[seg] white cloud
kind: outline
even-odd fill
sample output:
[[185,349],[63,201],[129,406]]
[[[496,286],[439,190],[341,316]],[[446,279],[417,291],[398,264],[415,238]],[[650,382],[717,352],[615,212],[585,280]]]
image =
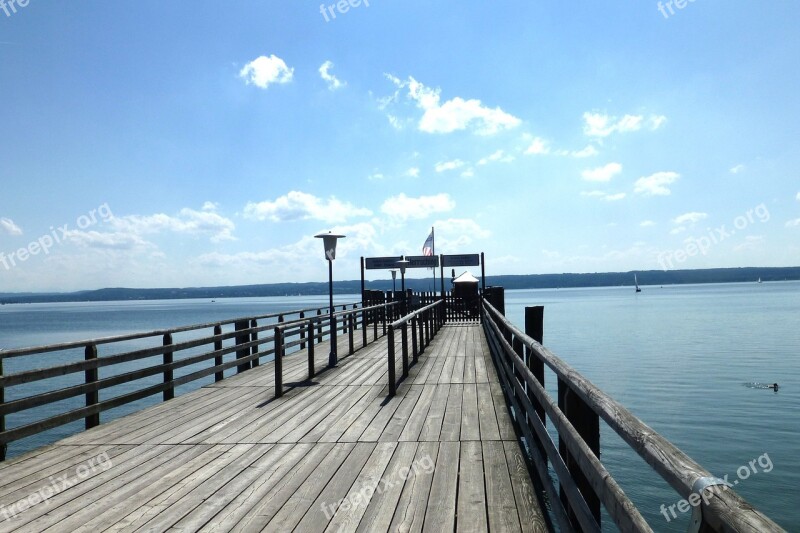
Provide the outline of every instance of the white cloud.
[[397,220],[418,219],[423,219],[435,213],[448,212],[455,208],[455,202],[448,194],[444,193],[431,196],[409,197],[402,193],[401,194],[387,199],[383,204],[381,208],[382,212],[392,218]]
[[659,128],[667,121],[666,117],[659,115],[652,115],[647,119],[642,115],[625,115],[621,118],[604,114],[587,112],[583,114],[584,122],[584,132],[586,136],[603,138],[609,136],[614,133],[623,133],[637,131],[641,130],[645,125],[654,131]]
[[421,168],[416,167],[412,167],[407,170],[404,175],[408,177],[416,178],[419,177],[420,169]]
[[798,219],[791,220],[786,223],[786,227],[796,227],[800,226],[800,218],[796,218]]
[[8,235],[17,236],[22,235],[23,233],[22,229],[9,218],[0,218],[0,229],[4,230]]
[[506,155],[504,150],[498,150],[488,156],[483,158],[478,161],[478,165],[485,165],[491,162],[498,162],[509,163],[514,161],[514,157],[511,155]]
[[[217,242],[225,240],[235,240],[232,234],[236,225],[229,219],[209,210],[198,211],[188,208],[183,208],[176,217],[161,213],[150,215],[131,215],[123,217],[113,217],[108,221],[112,228],[123,234],[135,235],[156,234],[165,231],[193,235],[208,235],[213,242]],[[208,202],[203,207],[208,208]]]
[[385,178],[384,174],[377,172],[368,176],[367,179],[371,181],[377,181],[385,179]]
[[651,227],[656,225],[656,223],[654,221],[650,220],[645,220],[640,223],[640,227]]
[[[402,81],[395,77],[386,75],[400,89],[408,87],[408,95],[424,113],[419,122],[418,130],[428,133],[451,133],[455,131],[469,130],[478,135],[493,135],[503,130],[515,128],[522,123],[520,119],[503,111],[500,107],[491,108],[483,105],[480,100],[474,99],[465,100],[459,96],[441,103],[440,89],[432,89],[417,81],[413,77],[409,77],[408,81]],[[397,93],[395,96],[382,101],[385,106],[396,101]]]
[[470,178],[474,177],[474,169],[470,167],[462,172],[460,176],[463,178]]
[[602,199],[606,201],[618,201],[623,199],[627,196],[626,193],[618,193],[612,194],[601,191],[596,190],[594,191],[586,191],[580,192],[581,196],[590,197],[596,197]]
[[800,201],[800,192],[798,192],[796,196],[796,200],[799,201]]
[[260,56],[243,67],[239,73],[239,77],[245,80],[248,85],[252,84],[263,89],[267,89],[269,85],[275,83],[282,84],[289,83],[293,77],[294,68],[289,68],[283,60],[273,54],[269,56]]
[[708,218],[708,214],[703,212],[689,212],[676,217],[673,221],[676,225],[691,224],[695,224],[700,221]]
[[622,165],[618,163],[609,163],[607,165],[593,169],[588,169],[583,171],[582,174],[583,179],[587,181],[602,182],[608,182],[616,175],[622,172]]
[[673,172],[659,172],[649,176],[639,178],[634,185],[634,190],[636,194],[640,194],[646,196],[666,196],[671,194],[671,190],[667,187],[680,178],[680,174]]
[[205,201],[201,209],[204,211],[215,211],[219,208],[219,204],[214,202],[209,201]]
[[457,253],[465,251],[465,247],[471,244],[477,239],[487,239],[491,236],[491,232],[483,228],[476,222],[470,219],[464,219],[452,218],[444,220],[437,220],[434,224],[436,231],[437,251],[441,249],[443,253]]
[[738,174],[742,172],[746,169],[745,165],[741,164],[738,164],[730,169],[730,173],[734,174]]
[[549,143],[545,140],[539,137],[535,137],[532,141],[528,148],[525,150],[525,154],[530,155],[546,155],[550,153]]
[[330,223],[341,223],[352,217],[367,216],[373,214],[369,209],[357,207],[350,203],[341,201],[333,196],[326,200],[314,196],[310,194],[298,191],[292,191],[287,194],[272,201],[264,201],[256,203],[251,202],[246,205],[244,211],[244,217],[256,220],[269,220],[278,222],[314,219]]
[[435,172],[440,173],[445,171],[454,170],[463,167],[466,163],[460,159],[456,159],[450,161],[440,162],[435,165]]
[[755,236],[751,235],[745,237],[744,241],[733,248],[734,252],[739,252],[753,249],[758,247],[758,245],[764,242],[764,236]]
[[329,90],[333,91],[340,88],[346,86],[346,83],[343,83],[332,74],[330,72],[334,65],[331,61],[327,61],[321,65],[319,69],[319,72],[322,79],[327,82]]
[[140,236],[132,233],[116,232],[106,232],[75,230],[69,230],[65,236],[69,241],[82,247],[117,250],[130,250],[146,248],[155,248],[155,246],[145,240]]
[[595,156],[599,154],[599,151],[592,145],[587,145],[584,149],[577,151],[573,151],[569,154],[573,157],[578,158],[586,158]]
[[685,232],[687,228],[683,226],[678,226],[680,227],[673,228],[670,232],[671,235],[676,235]]

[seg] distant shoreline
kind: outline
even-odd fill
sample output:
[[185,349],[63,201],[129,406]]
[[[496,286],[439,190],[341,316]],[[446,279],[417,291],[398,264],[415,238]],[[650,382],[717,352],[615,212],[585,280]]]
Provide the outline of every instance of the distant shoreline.
[[[511,290],[633,286],[634,272],[638,277],[639,282],[642,286],[748,282],[790,281],[800,280],[800,267],[746,267],[717,269],[632,271],[607,273],[506,275],[487,276],[487,286],[498,286]],[[0,304],[149,300],[182,299],[203,299],[284,296],[317,296],[328,295],[328,286],[326,282],[308,282],[212,287],[139,289],[129,288],[112,288],[64,293],[0,293]],[[338,294],[359,294],[361,290],[360,279],[334,282],[334,291]],[[424,279],[406,279],[406,287],[418,291],[431,291],[433,287],[432,276]],[[390,291],[392,287],[391,278],[367,282],[367,289]],[[437,291],[441,288],[437,273]],[[446,276],[446,288],[450,281]],[[399,281],[395,284],[399,291]]]

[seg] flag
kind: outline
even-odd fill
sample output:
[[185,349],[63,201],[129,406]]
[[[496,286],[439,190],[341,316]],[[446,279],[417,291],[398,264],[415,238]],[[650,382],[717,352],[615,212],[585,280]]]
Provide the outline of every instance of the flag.
[[434,252],[434,235],[433,228],[431,232],[425,242],[422,249],[423,256],[432,256]]

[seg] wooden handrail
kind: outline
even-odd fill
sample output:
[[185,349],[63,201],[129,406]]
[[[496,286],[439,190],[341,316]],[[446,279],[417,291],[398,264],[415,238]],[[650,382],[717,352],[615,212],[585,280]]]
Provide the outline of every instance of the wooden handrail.
[[[603,420],[666,481],[686,500],[693,494],[695,482],[712,474],[550,351],[518,328],[485,300],[483,305],[486,333],[491,333],[493,353],[499,361],[515,409],[528,416],[517,416],[517,422],[527,430],[526,439],[531,437],[527,419],[535,427],[539,421],[537,408],[521,388],[524,384],[544,409],[596,494],[615,523],[624,531],[652,531],[622,490],[608,473],[574,426],[572,421],[553,400],[525,362],[513,348],[515,341],[527,348],[527,353],[549,367],[563,384],[593,413]],[[777,524],[755,509],[731,489],[721,491],[707,491],[700,501],[703,525],[715,531],[783,531]],[[569,478],[571,471],[556,467],[560,484],[573,483]],[[554,466],[563,459],[553,457],[554,448],[549,448],[548,456]],[[545,429],[544,435],[539,434],[535,440],[542,442],[547,434]]]
[[[367,312],[384,311],[398,304],[397,301],[388,303],[340,311],[333,313],[335,331],[331,328],[330,315],[303,318],[289,322],[273,325],[274,331],[273,337],[275,358],[274,371],[275,390],[274,394],[277,399],[283,395],[283,374],[282,359],[285,355],[288,347],[308,345],[308,380],[312,380],[316,373],[314,358],[314,340],[323,336],[325,332],[321,327],[317,331],[315,325],[327,323],[331,342],[336,342],[336,331],[348,332],[349,355],[355,352],[353,329],[357,328],[360,322],[364,333],[362,347],[367,345]],[[297,336],[297,340],[287,342],[288,337]],[[373,337],[377,339],[377,328]],[[357,319],[361,314],[361,321]]]
[[[399,328],[401,332],[402,373],[401,380],[408,376],[409,367],[417,362],[419,354],[423,352],[426,347],[444,323],[445,319],[444,315],[445,305],[444,300],[439,300],[406,315],[388,325],[387,337],[388,351],[388,371],[389,393],[390,398],[396,394],[397,381],[396,376],[396,358],[395,331]],[[407,327],[410,322],[412,327],[412,355],[413,361],[409,363],[408,350]],[[417,327],[424,327],[431,333],[427,335],[419,335],[419,341],[417,334]]]
[[[260,320],[277,318],[284,338],[299,336],[301,331],[307,332],[312,324],[310,337],[280,343],[284,352],[306,343],[312,351],[313,344],[322,341],[323,336],[330,333],[329,314],[321,315],[325,307],[277,313],[136,333],[9,350],[0,350],[0,461],[4,460],[7,444],[83,418],[87,429],[99,425],[101,412],[162,392],[164,401],[173,398],[177,387],[213,374],[216,382],[224,379],[226,370],[237,368],[239,372],[257,366],[260,359],[275,353],[275,340],[272,334],[258,335],[264,331],[274,332],[275,323],[258,325]],[[85,354],[79,361],[12,373],[4,373],[3,360],[76,349],[81,349]],[[6,424],[6,415],[85,395],[85,407],[76,408],[10,429]],[[7,401],[6,389],[75,373],[83,373],[83,383]],[[346,304],[343,311],[336,311],[334,317],[351,316],[351,320],[341,322],[342,330],[366,325],[365,314],[382,306],[365,307],[361,304]],[[162,383],[142,385],[139,389],[100,401],[99,391],[157,375],[162,376]],[[103,378],[99,374],[99,369],[145,359],[161,356],[161,363]],[[100,354],[97,348],[140,339],[152,339],[156,346],[105,355]],[[213,327],[213,334],[178,342],[174,341],[174,334],[201,330]],[[176,378],[173,371],[212,360],[213,365]],[[212,349],[182,357],[186,350],[207,346]],[[285,321],[284,317],[298,314],[305,317],[307,312],[311,318]],[[223,325],[235,325],[235,331],[222,332]],[[225,362],[223,357],[234,352],[237,358]],[[232,339],[235,343],[226,347],[223,343]]]

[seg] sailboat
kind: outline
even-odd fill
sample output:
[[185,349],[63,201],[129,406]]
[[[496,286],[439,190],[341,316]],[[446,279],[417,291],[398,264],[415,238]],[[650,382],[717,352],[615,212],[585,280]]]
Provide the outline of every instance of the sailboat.
[[635,287],[635,292],[637,293],[641,292],[641,289],[638,284],[638,280],[636,274],[634,275]]
[[759,277],[757,281],[757,283],[760,283],[758,284],[762,283],[762,281],[760,277]]

